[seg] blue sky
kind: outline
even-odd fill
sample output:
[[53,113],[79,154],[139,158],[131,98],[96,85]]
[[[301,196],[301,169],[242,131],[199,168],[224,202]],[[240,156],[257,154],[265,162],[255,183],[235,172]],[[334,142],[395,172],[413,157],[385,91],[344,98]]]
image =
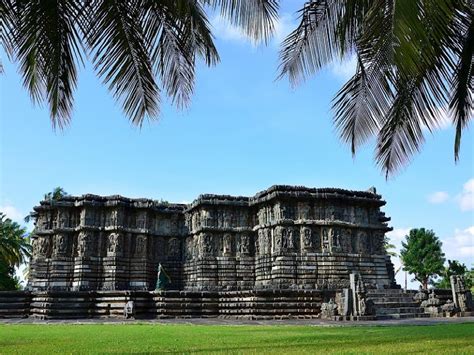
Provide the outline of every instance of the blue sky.
[[349,148],[339,140],[332,124],[331,99],[355,68],[352,60],[331,65],[299,87],[291,88],[287,80],[276,81],[278,62],[278,43],[295,23],[296,1],[291,7],[283,7],[275,40],[266,46],[254,46],[238,31],[216,17],[212,17],[221,63],[211,69],[199,64],[195,91],[190,108],[179,112],[164,98],[158,121],[147,123],[140,129],[130,124],[89,65],[81,70],[72,124],[62,132],[52,130],[46,107],[34,107],[22,86],[15,65],[8,62],[2,52],[6,72],[0,79],[0,209],[18,221],[40,200],[44,193],[59,185],[71,194],[119,194],[131,197],[161,198],[175,202],[190,202],[201,193],[219,193],[241,195],[251,195],[274,184],[287,184],[320,187],[336,187],[364,190],[374,185],[388,203],[384,209],[392,219],[392,239],[397,245],[411,227],[426,227],[434,230],[443,240],[447,257],[460,260],[469,265],[474,264],[474,146],[472,128],[464,131],[460,162],[454,165],[453,154],[454,129],[447,125],[432,135],[428,133],[422,153],[415,156],[411,164],[393,179],[387,181],[373,162],[373,142],[364,146],[353,160]]

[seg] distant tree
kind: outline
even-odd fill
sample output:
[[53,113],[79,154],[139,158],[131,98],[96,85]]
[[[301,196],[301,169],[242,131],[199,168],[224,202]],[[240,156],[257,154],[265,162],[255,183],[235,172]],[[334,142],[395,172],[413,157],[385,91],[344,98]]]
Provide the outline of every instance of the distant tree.
[[444,269],[443,265],[445,260],[441,247],[442,247],[442,243],[432,230],[426,230],[424,227],[419,229],[412,229],[406,237],[406,241],[402,243],[401,257],[405,270],[414,275],[415,275],[415,279],[421,283],[424,289],[428,289],[428,284],[431,278],[442,273]]
[[45,194],[44,196],[44,200],[58,200],[63,197],[66,196],[68,196],[68,193],[61,187],[57,187],[52,190],[52,191]]
[[[43,199],[43,200],[48,201],[55,201],[61,199],[61,198],[70,195],[61,187],[56,187],[51,191],[49,192],[44,194]],[[35,217],[36,213],[36,212],[32,211],[24,218],[24,222],[29,223],[31,219]]]
[[18,279],[14,275],[14,267],[26,262],[30,256],[31,250],[30,242],[25,228],[8,218],[4,214],[0,212],[0,290],[13,290],[19,287]]
[[448,260],[448,266],[445,267],[441,275],[441,280],[433,282],[433,285],[438,288],[451,288],[450,280],[450,276],[455,275],[460,275],[464,276],[465,286],[470,289],[473,285],[473,284],[469,270],[465,264],[463,264],[456,260]]

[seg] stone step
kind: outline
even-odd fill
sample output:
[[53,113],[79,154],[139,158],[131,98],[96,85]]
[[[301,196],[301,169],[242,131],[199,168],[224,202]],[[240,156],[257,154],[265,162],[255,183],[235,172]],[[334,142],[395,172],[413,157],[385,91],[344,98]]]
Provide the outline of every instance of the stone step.
[[423,309],[419,307],[400,307],[396,308],[376,308],[376,315],[395,314],[410,314],[423,313]]
[[368,299],[370,299],[375,303],[381,303],[379,304],[388,303],[411,303],[416,302],[410,297],[373,297],[369,296]]
[[430,316],[429,314],[423,313],[394,313],[396,314],[391,314],[377,315],[376,318],[378,320],[399,319],[418,318],[429,318]]
[[409,302],[374,302],[374,306],[377,308],[396,308],[405,307],[418,308],[420,304],[413,301],[411,301]]

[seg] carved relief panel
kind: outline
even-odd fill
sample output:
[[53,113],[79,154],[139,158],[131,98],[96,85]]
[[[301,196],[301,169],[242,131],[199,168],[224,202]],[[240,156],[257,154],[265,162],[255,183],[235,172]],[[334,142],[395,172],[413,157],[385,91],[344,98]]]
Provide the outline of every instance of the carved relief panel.
[[57,227],[60,228],[69,228],[70,226],[70,214],[68,210],[63,208],[59,208],[61,209],[58,209],[57,223]]
[[68,253],[68,236],[64,234],[55,234],[54,239],[53,254],[56,256],[66,256]]
[[295,247],[295,241],[293,228],[289,227],[287,228],[283,228],[282,231],[282,249],[285,251],[293,251]]
[[80,257],[88,257],[92,255],[93,249],[93,242],[94,242],[92,233],[88,231],[81,231],[78,236],[77,249],[77,255]]
[[377,255],[381,255],[385,254],[384,245],[384,233],[375,231],[377,232],[373,232],[372,237],[372,253]]
[[313,235],[311,228],[304,226],[300,228],[300,243],[302,251],[307,252],[312,250],[313,248]]
[[342,250],[341,237],[341,229],[339,228],[330,228],[329,235],[330,235],[330,239],[331,251],[334,252],[341,252]]
[[358,231],[357,234],[357,252],[363,254],[367,254],[369,251],[369,245],[368,236],[366,232],[364,231]]
[[200,248],[200,255],[204,257],[209,257],[214,256],[215,252],[213,240],[212,235],[206,233],[202,233],[199,238]]
[[223,239],[223,245],[222,252],[223,250],[223,255],[228,256],[232,254],[233,252],[233,238],[231,234],[224,234]]
[[322,228],[322,232],[321,247],[322,252],[329,252],[330,250],[330,237],[329,228]]
[[273,253],[279,253],[282,251],[283,239],[283,231],[282,227],[278,226],[274,229],[273,238],[274,239],[272,244],[273,246]]
[[33,255],[37,257],[49,257],[51,250],[51,240],[49,236],[40,236],[35,239],[34,238],[33,247]]
[[147,236],[141,234],[136,236],[135,240],[134,257],[146,257],[147,253]]
[[120,233],[110,233],[108,237],[107,252],[107,256],[123,256],[123,247],[124,239],[122,234]]
[[270,255],[271,253],[271,230],[269,229],[260,229],[258,232],[258,243],[259,247],[258,252],[257,254],[262,255]]
[[250,238],[248,234],[241,234],[239,238],[239,243],[238,248],[240,255],[249,255],[250,253]]

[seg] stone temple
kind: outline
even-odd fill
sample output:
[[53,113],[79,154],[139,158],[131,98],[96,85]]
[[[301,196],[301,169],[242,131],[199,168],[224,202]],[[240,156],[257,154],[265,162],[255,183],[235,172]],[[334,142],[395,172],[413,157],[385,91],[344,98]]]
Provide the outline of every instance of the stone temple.
[[[391,229],[387,224],[390,220],[381,210],[385,203],[372,187],[367,191],[352,191],[330,188],[310,188],[294,186],[274,186],[251,197],[201,194],[192,204],[171,204],[145,199],[132,199],[116,196],[85,195],[78,197],[68,196],[54,201],[43,201],[35,208],[36,220],[27,290],[0,292],[0,318],[27,317],[46,319],[89,318],[178,318],[209,317],[254,319],[323,318],[335,320],[397,319],[402,318],[473,314],[472,296],[461,280],[452,279],[452,290],[433,290],[429,293],[403,290],[395,283],[393,266],[384,248],[385,233]],[[171,281],[164,289],[156,290],[158,269],[163,270]]]
[[68,196],[56,201],[43,201],[34,209],[37,215],[28,289],[32,291],[77,291],[154,290],[157,280],[157,268],[160,263],[172,279],[168,290],[211,291],[277,290],[339,290],[349,287],[349,274],[358,273],[369,287],[383,289],[395,287],[393,266],[384,249],[384,234],[391,229],[387,224],[390,219],[380,210],[385,203],[372,187],[367,191],[353,191],[331,188],[310,188],[295,186],[274,186],[251,197],[204,194],[188,205],[164,203],[146,199],[133,199],[116,196],[85,195],[78,197]]

